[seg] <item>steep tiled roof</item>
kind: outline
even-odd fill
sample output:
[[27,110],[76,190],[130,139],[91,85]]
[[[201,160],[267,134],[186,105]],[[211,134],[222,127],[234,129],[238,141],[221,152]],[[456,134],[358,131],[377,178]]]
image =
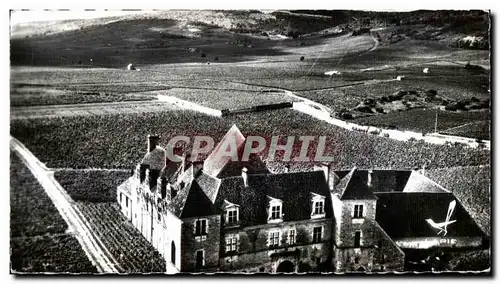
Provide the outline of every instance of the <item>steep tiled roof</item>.
[[156,146],[156,148],[149,152],[145,155],[142,161],[143,164],[146,164],[150,166],[150,169],[155,170],[160,170],[165,166],[166,156],[166,150],[159,146]]
[[182,189],[178,191],[176,196],[172,199],[168,206],[169,210],[175,215],[179,217],[180,217],[184,208],[189,192],[189,188],[191,187],[191,183],[189,183]]
[[447,236],[483,236],[482,232],[464,208],[456,199],[452,193],[396,193],[377,193],[378,201],[377,200],[376,220],[391,238],[416,237],[436,237],[438,230],[430,226],[426,219],[431,219],[436,223],[444,222],[446,218],[447,213],[450,202],[454,200],[457,201],[455,210],[450,219],[456,221],[447,227]]
[[[357,200],[376,199],[376,197],[373,193],[374,188],[373,187],[373,183],[371,186],[368,182],[368,176],[367,172],[362,171],[358,171],[354,169],[348,176],[344,177],[344,179],[348,178],[347,184],[345,188],[340,197],[341,200]],[[343,183],[342,179],[340,183]]]
[[[238,149],[244,146],[245,142],[245,138],[236,125],[233,125],[218,144],[215,147],[205,161],[203,170],[210,175],[217,177],[222,171],[227,164],[231,161],[231,157],[227,156],[217,157],[223,153],[228,150],[228,147],[235,147]],[[230,149],[230,151],[234,151],[234,149]]]
[[187,218],[199,216],[205,216],[212,215],[216,213],[215,207],[205,194],[195,179],[193,182],[188,184],[182,189],[178,192],[175,198],[173,198],[169,205],[169,210],[173,213],[180,218]]
[[421,174],[415,171],[414,170],[411,174],[405,187],[402,192],[418,192],[439,193],[443,193],[450,192],[438,184]]
[[216,214],[216,210],[214,205],[205,194],[195,179],[190,186],[188,195],[183,209],[180,218],[187,218],[199,216],[207,216],[211,215]]
[[197,176],[196,180],[204,192],[212,203],[216,201],[215,200],[221,181],[220,179],[213,177],[209,175],[203,171],[201,171],[199,175],[200,176]]
[[356,170],[356,168],[354,168],[346,174],[342,176],[341,180],[338,183],[335,187],[335,192],[339,193],[341,195],[343,194],[347,187],[353,175]]
[[[261,160],[259,156],[252,153],[246,161],[242,158],[244,151],[246,139],[235,124],[231,128],[217,145],[204,162],[203,170],[211,176],[220,178],[229,177],[241,174],[242,167],[246,167],[250,173],[269,173],[269,171],[266,167],[265,163]],[[235,158],[228,156],[222,156],[221,153],[235,151]],[[235,147],[237,149],[232,149],[231,147]]]
[[[282,213],[284,214],[283,221],[290,221],[305,220],[310,218],[311,210],[310,193],[313,192],[326,197],[329,197],[329,190],[325,180],[323,172],[319,171],[313,172],[248,175],[248,186],[245,187],[242,176],[222,179],[215,204],[220,208],[225,200],[240,205],[240,223],[245,226],[260,224],[265,224],[267,221],[267,212],[268,196],[279,199],[283,201]],[[330,198],[325,198],[326,217],[333,216]]]
[[118,190],[121,191],[126,194],[130,196],[132,192],[132,186],[134,182],[134,178],[136,177],[129,177],[128,179],[118,186]]

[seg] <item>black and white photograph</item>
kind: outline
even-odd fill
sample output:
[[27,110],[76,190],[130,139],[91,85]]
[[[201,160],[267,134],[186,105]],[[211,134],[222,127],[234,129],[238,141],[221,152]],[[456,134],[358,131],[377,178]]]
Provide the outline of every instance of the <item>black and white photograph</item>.
[[393,275],[461,274],[492,275],[492,166],[491,11],[482,9],[450,10],[282,9],[89,9],[83,10],[59,9],[10,9],[9,62],[9,166],[9,274],[14,275],[138,275],[206,277],[210,275],[316,275],[325,278],[343,275],[367,275],[374,277]]

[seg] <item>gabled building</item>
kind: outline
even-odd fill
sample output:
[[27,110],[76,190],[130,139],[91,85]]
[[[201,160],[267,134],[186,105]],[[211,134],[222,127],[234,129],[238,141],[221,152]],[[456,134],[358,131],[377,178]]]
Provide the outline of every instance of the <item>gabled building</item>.
[[[349,171],[331,171],[327,165],[307,172],[272,173],[257,155],[250,156],[249,162],[234,161],[228,157],[219,158],[215,153],[225,146],[228,139],[234,139],[240,159],[246,139],[234,125],[203,162],[191,162],[175,148],[174,152],[181,162],[170,161],[166,156],[166,150],[160,146],[158,136],[148,136],[148,151],[130,178],[117,188],[117,198],[123,213],[154,247],[165,257],[167,273],[232,271],[249,272],[373,271],[402,271],[405,266],[405,248],[429,240],[424,236],[441,240],[431,226],[423,234],[420,226],[424,226],[420,219],[426,217],[427,213],[419,213],[423,208],[402,209],[399,197],[410,203],[422,199],[409,196],[430,196],[438,205],[455,199],[453,195],[415,171],[363,171],[355,168]],[[468,227],[478,227],[463,208],[458,205],[461,229],[452,230],[450,225],[449,236],[466,237],[454,243],[466,247],[477,247],[482,239],[481,232]],[[399,215],[398,228],[391,226],[392,213]],[[436,209],[429,217],[439,221],[442,212]]]

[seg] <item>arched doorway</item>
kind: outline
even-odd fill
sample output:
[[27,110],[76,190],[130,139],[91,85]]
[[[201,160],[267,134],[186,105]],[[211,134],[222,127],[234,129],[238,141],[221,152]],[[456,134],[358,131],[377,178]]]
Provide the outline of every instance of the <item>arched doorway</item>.
[[277,272],[293,272],[295,271],[295,267],[293,263],[291,261],[285,260],[278,265],[276,273]]

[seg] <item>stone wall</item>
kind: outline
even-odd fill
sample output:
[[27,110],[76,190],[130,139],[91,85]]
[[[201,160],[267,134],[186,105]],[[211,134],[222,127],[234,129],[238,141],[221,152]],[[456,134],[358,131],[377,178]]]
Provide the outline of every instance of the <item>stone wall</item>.
[[[371,221],[375,220],[376,208],[376,200],[348,200],[344,201],[341,201],[342,207],[339,217],[336,217],[335,238],[335,245],[338,247],[354,247],[354,238],[356,230],[361,232],[360,245],[362,247],[373,246],[375,243],[375,236],[373,226],[370,225]],[[363,218],[354,218],[354,206],[359,204],[363,205]],[[337,206],[340,202],[335,202]],[[338,198],[336,195],[334,198]]]
[[[221,270],[225,271],[232,270],[242,271],[267,272],[274,273],[281,262],[288,260],[294,264],[296,271],[305,270],[308,266],[308,270],[331,268],[331,259],[333,251],[331,245],[333,224],[333,220],[329,219],[317,219],[315,220],[306,220],[298,222],[290,222],[274,224],[269,224],[241,229],[236,228],[226,230],[222,233],[221,246]],[[238,251],[226,253],[225,248],[225,238],[230,234],[239,236],[239,244]],[[280,246],[269,248],[269,232],[280,231]],[[322,238],[321,242],[313,243],[313,233],[314,227],[322,227]],[[291,229],[295,230],[295,243],[289,244],[288,236]]]
[[[219,266],[220,239],[221,219],[220,215],[209,216],[196,218],[188,218],[182,219],[182,231],[181,235],[182,249],[183,250],[181,258],[182,258],[181,271],[186,272],[209,270]],[[195,236],[195,221],[198,219],[207,219],[208,223],[208,227],[207,234],[203,236]],[[196,252],[199,250],[204,250],[205,266],[201,269],[195,269],[196,259]]]

